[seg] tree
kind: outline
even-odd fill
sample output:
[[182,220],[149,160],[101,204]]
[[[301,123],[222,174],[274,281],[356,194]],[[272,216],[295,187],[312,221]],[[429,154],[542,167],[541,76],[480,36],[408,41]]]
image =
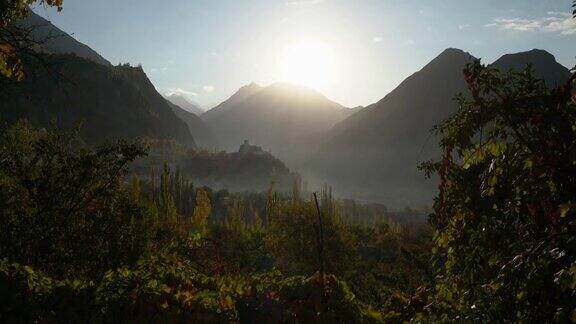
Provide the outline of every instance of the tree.
[[32,39],[27,31],[14,26],[13,22],[23,19],[28,15],[29,5],[36,4],[41,4],[57,8],[60,12],[62,8],[63,0],[3,0],[0,4],[0,75],[18,80],[24,78],[22,63],[19,57],[24,53],[31,51],[36,42]]
[[439,162],[425,164],[425,170],[438,173],[441,180],[440,188],[431,219],[436,228],[435,241],[442,279],[437,286],[435,305],[451,319],[459,318],[471,321],[567,322],[576,317],[576,199],[576,104],[572,95],[573,76],[567,84],[559,89],[549,90],[543,82],[533,77],[529,67],[523,73],[502,73],[482,65],[478,61],[466,67],[465,76],[471,97],[459,96],[460,108],[456,114],[437,127],[445,157]]
[[160,185],[160,190],[158,200],[158,208],[160,221],[167,226],[172,229],[176,226],[177,220],[177,211],[176,206],[171,192],[170,181],[169,183],[170,175],[170,170],[166,163],[164,165],[163,173],[161,174]]
[[[272,252],[280,269],[289,273],[310,274],[320,270],[319,242],[318,221],[318,213],[314,201],[305,201],[296,196],[286,201],[279,200],[275,195],[271,195],[267,208],[268,230],[266,240],[267,246]],[[321,214],[323,229],[323,250],[322,257],[326,273],[342,274],[351,268],[354,259],[352,236],[343,225],[334,207],[334,203],[329,192],[324,190],[321,197]]]
[[196,205],[192,216],[192,220],[193,228],[200,233],[205,234],[207,230],[208,223],[208,219],[211,211],[211,204],[208,195],[204,189],[198,187],[196,194]]
[[100,146],[92,150],[75,146],[74,136],[60,133],[52,129],[35,129],[25,122],[20,122],[6,130],[0,140],[0,245],[0,255],[25,264],[37,266],[51,274],[59,276],[78,275],[101,273],[107,269],[136,259],[141,252],[140,228],[141,208],[131,200],[128,192],[122,188],[120,181],[125,174],[128,163],[145,154],[145,150],[137,145],[121,143]]

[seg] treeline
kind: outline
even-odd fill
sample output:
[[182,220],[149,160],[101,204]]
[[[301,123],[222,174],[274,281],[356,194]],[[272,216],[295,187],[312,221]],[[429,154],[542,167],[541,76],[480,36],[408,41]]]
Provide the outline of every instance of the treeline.
[[213,151],[202,149],[187,148],[175,141],[151,139],[146,139],[145,144],[150,148],[148,157],[134,161],[131,167],[132,171],[140,177],[149,177],[151,168],[161,173],[164,164],[168,164],[174,170],[178,168],[183,177],[197,183],[217,189],[225,189],[235,192],[245,191],[254,192],[266,191],[272,186],[276,191],[290,191],[292,184],[301,178],[298,174],[290,171],[284,163],[269,153],[265,152],[254,153],[238,152]]
[[[128,163],[147,153],[139,145],[120,143],[88,149],[68,134],[63,134],[55,129],[36,129],[24,121],[5,129],[1,144],[0,198],[2,202],[0,252],[4,259],[0,265],[0,293],[5,299],[0,307],[0,317],[4,322],[22,318],[26,321],[107,321],[120,319],[138,321],[234,321],[251,322],[256,319],[275,321],[290,319],[300,322],[316,320],[377,321],[383,318],[382,308],[391,298],[384,290],[408,295],[428,277],[429,241],[421,238],[430,234],[425,225],[418,229],[406,229],[393,222],[370,226],[356,225],[343,221],[328,188],[320,196],[320,214],[312,201],[303,197],[296,186],[292,195],[280,195],[276,193],[232,195],[225,191],[214,192],[205,187],[196,188],[177,171],[172,172],[167,167],[142,179],[129,174]],[[318,272],[317,221],[320,215],[323,225],[323,273]]]

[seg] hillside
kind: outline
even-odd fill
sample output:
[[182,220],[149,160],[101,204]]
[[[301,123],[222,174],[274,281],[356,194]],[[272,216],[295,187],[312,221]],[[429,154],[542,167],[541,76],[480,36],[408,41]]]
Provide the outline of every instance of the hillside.
[[82,123],[81,136],[88,143],[99,143],[109,139],[136,139],[145,137],[176,140],[187,146],[194,147],[194,140],[190,133],[186,124],[175,115],[163,97],[158,94],[141,67],[119,66],[114,67],[101,65],[73,55],[54,55],[42,54],[43,61],[52,67],[48,71],[45,66],[34,59],[25,63],[26,78],[18,83],[4,81],[0,93],[0,112],[3,122],[10,122],[24,118],[38,125],[46,126],[53,120],[67,129]]
[[490,65],[493,67],[503,71],[513,70],[518,72],[524,70],[529,64],[534,71],[535,71],[539,78],[543,79],[549,87],[553,88],[564,84],[570,76],[570,70],[558,63],[553,55],[546,51],[538,49],[534,49],[529,51],[504,55],[493,63]]
[[25,79],[18,83],[3,79],[0,94],[0,114],[3,122],[11,123],[16,120],[25,118],[38,125],[45,126],[53,121],[65,128],[72,128],[81,123],[80,133],[84,141],[90,144],[100,143],[110,139],[128,139],[151,138],[175,140],[188,147],[196,147],[186,123],[177,117],[163,97],[159,94],[144,72],[141,67],[113,66],[95,51],[75,39],[29,9],[29,16],[18,23],[18,27],[29,31],[40,44],[37,54],[24,57]]
[[214,107],[203,114],[202,119],[208,122],[217,119],[222,115],[226,113],[240,103],[246,99],[264,88],[254,83],[250,84],[242,87],[237,91],[229,98],[215,107]]
[[[333,127],[327,135],[327,140],[311,161],[305,174],[312,178],[333,183],[337,192],[362,198],[404,205],[430,204],[436,188],[436,180],[426,180],[417,167],[421,162],[438,157],[437,140],[430,131],[434,126],[454,112],[457,104],[453,99],[458,93],[467,93],[462,72],[465,65],[475,58],[469,54],[457,49],[447,49],[420,70],[409,77],[380,101],[367,107]],[[507,55],[496,61],[493,65],[502,70],[517,69],[532,61],[537,75],[548,80],[547,82],[556,84],[566,80],[569,74],[568,70],[556,62],[553,56],[543,51],[531,51],[522,53]]]
[[238,147],[232,152],[221,151],[217,152],[204,149],[183,149],[165,142],[158,141],[150,144],[150,154],[146,157],[135,161],[130,169],[144,178],[155,172],[161,172],[165,163],[182,176],[196,186],[207,186],[214,189],[225,190],[232,192],[266,192],[272,187],[279,192],[290,192],[295,181],[299,179],[299,175],[293,172],[280,160],[271,154],[256,146],[252,146],[247,150]]
[[172,94],[165,97],[171,103],[181,108],[186,111],[198,116],[202,115],[205,111],[198,105],[182,95],[176,94]]
[[205,148],[210,149],[218,148],[218,144],[212,131],[200,117],[193,113],[188,110],[184,109],[179,106],[168,100],[167,101],[175,115],[187,124],[188,128],[196,143],[199,148]]
[[289,163],[295,163],[308,153],[314,145],[315,138],[346,117],[348,109],[330,100],[321,94],[309,88],[283,83],[276,83],[270,86],[262,88],[254,84],[243,87],[228,100],[202,115],[202,119],[210,126],[216,135],[220,144],[226,149],[232,150],[238,146],[242,140],[246,139],[269,150],[281,159]]
[[31,10],[28,10],[28,17],[18,23],[17,25],[29,32],[33,39],[41,44],[43,50],[49,53],[74,54],[78,56],[106,66],[110,66],[110,62],[104,58],[98,53],[88,46],[78,41],[68,34],[35,13]]

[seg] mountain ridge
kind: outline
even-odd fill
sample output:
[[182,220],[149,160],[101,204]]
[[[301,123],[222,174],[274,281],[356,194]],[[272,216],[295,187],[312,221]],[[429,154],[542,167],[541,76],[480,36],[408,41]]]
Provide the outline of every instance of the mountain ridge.
[[17,26],[24,29],[29,32],[33,39],[41,44],[42,48],[49,53],[74,54],[80,57],[85,58],[105,66],[110,66],[111,63],[87,45],[77,40],[70,35],[54,25],[49,21],[34,12],[32,9],[28,8],[28,16],[23,20],[16,23]]
[[[17,23],[20,28],[27,28],[33,31],[36,38],[49,37],[32,57],[26,55],[22,57],[25,75],[24,81],[18,82],[10,82],[2,78],[3,89],[0,93],[0,111],[3,121],[10,122],[20,119],[26,119],[40,126],[48,126],[54,119],[59,127],[72,128],[81,123],[80,135],[89,144],[97,144],[107,140],[124,139],[134,140],[148,138],[166,140],[175,140],[188,147],[195,147],[195,143],[186,123],[177,117],[164,99],[157,91],[141,67],[132,67],[128,65],[112,66],[95,51],[66,34],[43,18],[29,10],[29,17]],[[46,70],[46,64],[52,68]]]
[[177,106],[182,109],[195,115],[198,116],[202,115],[205,111],[197,104],[193,102],[184,96],[182,95],[176,94],[166,95],[165,97],[169,102]]
[[[336,191],[351,196],[393,204],[406,205],[430,204],[436,189],[436,182],[425,180],[423,175],[417,169],[417,164],[430,159],[437,159],[441,156],[436,144],[438,139],[430,133],[432,127],[451,115],[457,109],[457,103],[452,99],[459,93],[467,94],[467,90],[462,71],[465,65],[475,59],[472,55],[459,49],[449,48],[440,53],[421,69],[404,80],[394,89],[380,100],[337,124],[328,132],[318,151],[313,155],[306,167],[305,175],[333,184]],[[496,68],[518,70],[518,67],[533,59],[539,63],[533,65],[537,76],[549,78],[556,83],[562,82],[569,77],[569,70],[558,64],[551,54],[543,51],[532,52],[528,51],[508,55],[494,62]],[[547,71],[556,71],[550,75]]]
[[315,136],[321,134],[326,131],[336,123],[348,116],[349,109],[329,99],[318,91],[302,86],[281,82],[277,82],[265,87],[261,87],[253,83],[241,88],[227,100],[200,117],[212,128],[217,137],[220,144],[227,150],[233,150],[245,139],[272,151],[281,159],[289,164],[295,162],[311,152]]

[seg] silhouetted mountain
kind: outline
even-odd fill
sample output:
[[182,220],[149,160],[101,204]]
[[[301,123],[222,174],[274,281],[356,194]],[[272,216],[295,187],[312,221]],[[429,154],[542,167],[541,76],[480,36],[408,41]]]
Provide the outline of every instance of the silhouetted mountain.
[[193,113],[184,109],[177,105],[167,100],[168,103],[177,117],[184,121],[188,126],[190,132],[194,138],[196,145],[200,148],[218,148],[217,142],[212,131],[206,124],[202,119]]
[[232,150],[240,144],[241,140],[246,139],[271,151],[285,162],[296,162],[313,147],[312,137],[326,131],[335,124],[345,118],[348,109],[328,99],[320,93],[305,87],[283,83],[276,83],[270,86],[263,88],[253,84],[242,88],[229,99],[201,116],[213,130],[217,137],[219,142],[225,149]]
[[41,47],[46,51],[50,53],[74,54],[80,57],[88,59],[103,65],[109,66],[110,62],[105,59],[99,54],[88,46],[78,41],[46,20],[29,9],[29,13],[28,17],[17,24],[20,27],[28,31],[33,38],[35,40],[42,44]]
[[351,116],[351,115],[360,111],[364,109],[366,107],[362,106],[358,106],[353,108],[348,109],[345,113],[348,115],[346,116]]
[[[335,185],[336,191],[361,198],[385,202],[391,205],[413,205],[430,203],[436,190],[436,181],[427,181],[417,167],[423,161],[439,158],[438,141],[430,132],[433,126],[445,119],[456,110],[457,104],[453,99],[459,93],[467,93],[462,71],[466,64],[474,59],[471,55],[457,49],[447,49],[420,70],[409,77],[380,101],[367,107],[334,126],[327,135],[327,140],[311,161],[309,166],[312,172],[303,176],[311,178],[318,177],[320,181],[326,181]],[[552,56],[543,51],[530,51],[530,52],[507,55],[494,63],[501,70],[516,69],[524,66],[527,62],[532,62],[537,76],[547,78],[549,83],[557,84],[565,80],[569,74],[567,70],[556,62]]]
[[549,87],[556,87],[565,83],[570,77],[570,71],[568,69],[557,62],[554,56],[545,50],[534,49],[529,51],[504,55],[492,64],[491,66],[502,71],[506,71],[511,70],[519,72],[526,68],[529,63],[533,70],[537,72],[538,77],[544,80]]
[[0,94],[0,115],[3,122],[10,122],[24,118],[38,125],[48,125],[54,118],[60,126],[71,127],[82,121],[81,137],[89,143],[98,143],[104,140],[124,138],[129,139],[143,138],[172,139],[188,146],[194,146],[194,141],[185,123],[175,115],[165,99],[158,93],[141,68],[125,66],[107,67],[73,55],[42,54],[43,60],[51,68],[46,70],[44,65],[34,60],[25,63],[26,78],[21,82],[3,82]]
[[166,101],[156,90],[141,67],[119,66],[112,66],[92,49],[78,42],[31,11],[30,16],[19,24],[30,29],[39,40],[50,37],[47,41],[42,44],[40,50],[34,58],[24,57],[25,78],[21,83],[0,79],[0,119],[8,123],[25,118],[38,125],[47,125],[55,120],[57,124],[69,128],[82,122],[81,135],[87,143],[97,143],[109,139],[127,138],[125,139],[148,138],[175,140],[192,148],[195,144],[186,124],[176,116]]
[[187,98],[181,95],[176,94],[172,94],[166,97],[167,100],[177,106],[197,116],[198,116],[202,115],[205,111],[197,104],[193,102]]
[[225,113],[234,108],[238,104],[263,88],[254,83],[252,83],[241,88],[229,98],[225,101],[214,107],[203,114],[202,119],[208,122],[214,119],[218,119],[220,115]]

